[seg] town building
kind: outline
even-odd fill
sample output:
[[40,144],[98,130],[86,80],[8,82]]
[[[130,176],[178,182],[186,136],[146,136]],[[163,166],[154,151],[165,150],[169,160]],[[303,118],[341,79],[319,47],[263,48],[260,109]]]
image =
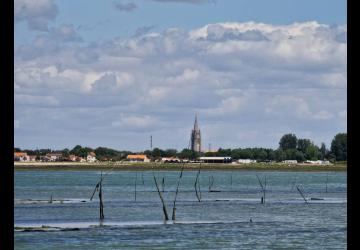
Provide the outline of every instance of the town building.
[[195,115],[195,117],[194,128],[192,129],[191,136],[191,150],[197,152],[201,152],[201,133],[198,124],[197,115]]
[[29,155],[29,161],[35,162],[37,157],[36,155]]
[[307,164],[322,165],[331,165],[331,164],[329,161],[325,160],[318,160],[314,161],[308,160],[307,161],[303,162]]
[[75,162],[77,157],[75,156],[77,155],[70,154],[68,158],[69,161]]
[[297,160],[285,160],[281,162],[284,162],[282,163],[289,164],[297,164],[298,163]]
[[232,157],[201,157],[198,159],[202,162],[207,163],[231,163],[232,161]]
[[94,152],[90,152],[90,154],[89,152],[86,158],[86,161],[89,162],[94,162],[98,159],[96,159],[96,154]]
[[150,161],[149,157],[148,159],[146,155],[142,154],[130,154],[128,155],[127,156],[127,160],[129,160],[131,162],[150,162]]
[[26,161],[24,162],[30,161],[30,159],[29,154],[28,156],[26,152],[14,152],[14,161]]
[[179,158],[175,157],[163,157],[162,159],[161,157],[161,162],[168,163],[180,163],[181,161]]
[[58,161],[62,160],[62,153],[48,153],[44,158],[45,161]]
[[247,164],[252,163],[256,163],[256,160],[248,159],[238,159],[237,161],[238,163]]

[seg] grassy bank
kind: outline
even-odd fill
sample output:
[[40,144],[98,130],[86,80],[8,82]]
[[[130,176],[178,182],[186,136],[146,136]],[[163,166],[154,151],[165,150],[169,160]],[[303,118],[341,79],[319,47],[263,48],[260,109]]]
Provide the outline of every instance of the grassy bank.
[[[143,171],[150,170],[174,170],[179,171],[183,166],[185,170],[194,170],[199,168],[200,164],[196,163],[186,164],[170,164],[148,163],[123,163],[119,164],[109,163],[77,163],[58,162],[54,163],[17,163],[13,166],[15,170],[105,170],[103,171],[112,169],[121,171],[135,170]],[[256,170],[267,171],[265,170],[274,171],[347,171],[347,164],[344,163],[331,165],[324,165],[292,164],[267,164],[263,163],[241,164],[207,164],[201,163],[201,169],[206,170]]]

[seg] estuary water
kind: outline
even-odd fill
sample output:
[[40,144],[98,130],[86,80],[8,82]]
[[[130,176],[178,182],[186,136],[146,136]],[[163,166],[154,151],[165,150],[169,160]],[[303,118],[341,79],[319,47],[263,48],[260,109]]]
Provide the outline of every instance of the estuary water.
[[[201,171],[199,177],[199,203],[194,187],[197,171],[184,171],[180,183],[176,206],[176,220],[172,223],[171,218],[175,193],[180,171],[114,171],[104,177],[102,188],[105,220],[99,221],[99,199],[98,192],[91,201],[89,200],[100,177],[101,171],[40,171],[31,170],[27,171],[15,171],[14,231],[15,249],[180,249],[347,249],[347,179],[346,172],[314,172],[244,171]],[[155,176],[165,201],[170,220],[165,223],[161,200],[157,192],[153,176]],[[266,182],[265,204],[261,203],[262,191],[258,178],[264,187]],[[303,193],[303,198],[298,189]]]

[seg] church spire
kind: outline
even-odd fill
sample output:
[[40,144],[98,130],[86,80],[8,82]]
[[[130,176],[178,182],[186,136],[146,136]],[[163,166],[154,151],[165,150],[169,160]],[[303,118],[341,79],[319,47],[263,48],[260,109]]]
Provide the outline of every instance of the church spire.
[[197,114],[196,112],[195,116],[194,129],[194,130],[198,130],[199,128],[198,127]]
[[191,149],[196,152],[201,152],[201,135],[198,123],[197,117],[197,113],[196,112],[195,117],[194,128],[191,133]]

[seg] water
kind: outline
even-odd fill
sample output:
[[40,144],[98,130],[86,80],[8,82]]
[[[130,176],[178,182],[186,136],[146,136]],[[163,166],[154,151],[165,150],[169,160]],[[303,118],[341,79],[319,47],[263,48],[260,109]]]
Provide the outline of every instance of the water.
[[[200,177],[201,203],[197,199],[193,188],[197,171],[185,171],[181,180],[176,206],[176,222],[165,222],[161,202],[155,188],[152,171],[135,172],[129,171],[118,171],[106,176],[103,182],[103,193],[105,221],[99,222],[99,201],[97,193],[92,202],[89,199],[100,176],[100,171],[15,171],[15,208],[14,213],[15,227],[22,227],[15,230],[15,249],[181,249],[346,249],[347,217],[347,195],[346,172],[269,172],[247,171],[201,171]],[[164,195],[170,220],[179,171],[156,171],[155,176],[162,191],[162,177],[165,181]],[[262,193],[256,175],[263,181],[266,175],[267,182],[266,203],[260,204]],[[22,231],[24,226],[32,229],[43,226],[49,226],[41,231]],[[307,205],[295,187],[300,187],[308,201]],[[211,190],[221,192],[209,192],[209,183],[212,175],[214,180]],[[135,202],[135,179],[136,175],[136,198]],[[323,200],[309,200],[316,197]],[[51,195],[54,202],[49,203]]]

